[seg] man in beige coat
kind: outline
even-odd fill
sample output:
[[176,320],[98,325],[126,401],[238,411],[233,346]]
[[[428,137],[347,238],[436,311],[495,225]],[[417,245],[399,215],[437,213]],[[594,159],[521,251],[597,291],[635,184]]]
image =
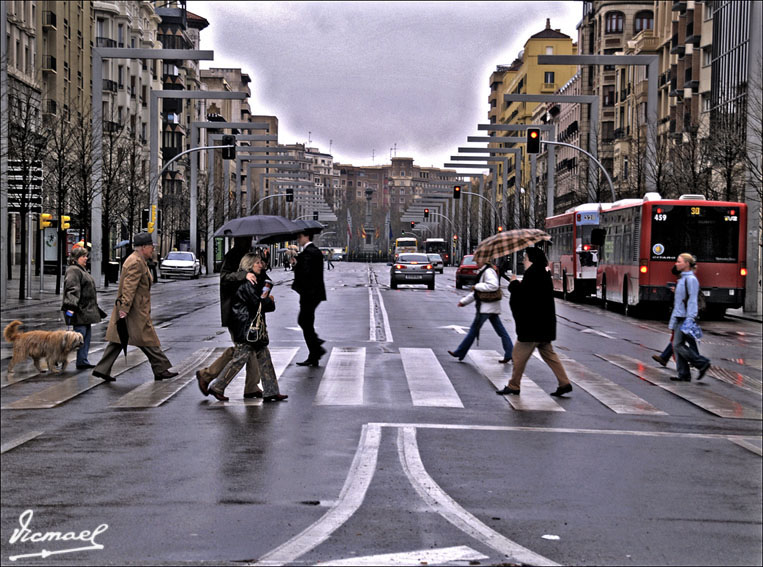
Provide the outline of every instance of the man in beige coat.
[[117,323],[121,318],[126,320],[129,337],[128,344],[139,347],[148,358],[156,381],[175,377],[178,373],[169,370],[172,365],[162,350],[150,318],[151,303],[150,298],[150,290],[152,279],[147,261],[152,255],[154,247],[150,234],[143,232],[136,235],[133,240],[134,252],[124,261],[116,300],[106,333],[106,338],[109,342],[100,361],[93,371],[93,375],[107,381],[116,380],[109,374],[122,349]]

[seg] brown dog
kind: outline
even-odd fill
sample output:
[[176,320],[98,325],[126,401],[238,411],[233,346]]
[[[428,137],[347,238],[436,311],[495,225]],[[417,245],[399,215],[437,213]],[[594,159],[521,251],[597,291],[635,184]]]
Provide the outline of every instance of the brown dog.
[[36,369],[40,372],[44,372],[39,363],[40,359],[45,359],[49,370],[54,371],[57,363],[62,363],[60,373],[64,371],[68,363],[67,357],[70,352],[81,347],[84,341],[80,333],[72,331],[39,331],[22,332],[19,328],[24,324],[20,321],[16,320],[8,324],[4,330],[4,337],[6,341],[13,343],[13,354],[8,366],[8,374],[13,371],[14,366],[28,357],[32,358]]

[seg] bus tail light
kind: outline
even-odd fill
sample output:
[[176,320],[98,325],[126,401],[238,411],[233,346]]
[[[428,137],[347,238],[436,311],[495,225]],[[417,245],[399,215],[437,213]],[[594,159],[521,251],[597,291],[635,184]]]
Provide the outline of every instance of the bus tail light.
[[647,274],[648,272],[648,261],[645,259],[640,259],[639,263],[640,267],[639,268],[639,272],[642,274]]
[[743,276],[747,276],[747,272],[746,263],[742,263],[740,269],[740,275]]

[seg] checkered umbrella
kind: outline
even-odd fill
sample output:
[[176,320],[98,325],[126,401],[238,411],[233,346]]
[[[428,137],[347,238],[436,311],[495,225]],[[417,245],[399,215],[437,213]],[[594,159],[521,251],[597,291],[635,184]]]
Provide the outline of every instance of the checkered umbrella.
[[475,251],[474,256],[474,262],[488,262],[495,258],[504,256],[531,246],[536,243],[545,240],[550,240],[551,236],[545,232],[539,229],[515,229],[507,231],[500,232],[485,239],[481,242]]

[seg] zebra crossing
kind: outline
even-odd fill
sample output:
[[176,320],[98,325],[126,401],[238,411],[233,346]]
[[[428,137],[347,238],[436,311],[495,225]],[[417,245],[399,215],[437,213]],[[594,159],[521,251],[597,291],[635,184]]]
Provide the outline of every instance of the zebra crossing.
[[[465,409],[465,405],[451,376],[433,350],[429,348],[399,348],[399,363],[388,360],[383,363],[385,377],[404,377],[411,407]],[[366,347],[333,347],[323,368],[311,369],[320,380],[312,402],[314,406],[330,407],[374,405],[366,394],[366,374],[380,368],[376,361],[368,362]],[[599,358],[694,405],[722,418],[763,420],[760,408],[727,398],[708,387],[709,375],[704,383],[677,383],[670,381],[671,372],[625,355],[598,355]],[[617,415],[661,416],[669,414],[623,386],[595,372],[576,360],[560,355],[578,396],[589,396]],[[195,371],[213,361],[225,349],[209,347],[196,350],[175,367],[180,375],[170,380],[145,382],[110,404],[109,409],[157,408],[171,400],[192,382],[195,390]],[[87,372],[80,373],[2,406],[1,410],[48,409],[59,406],[104,383]],[[551,397],[529,375],[522,378],[521,396],[503,396],[509,409],[520,412],[571,412],[570,404]],[[510,378],[512,366],[498,363],[501,356],[496,351],[472,349],[465,364],[497,389],[503,388]],[[271,356],[283,392],[295,395],[303,381],[304,371],[293,366],[299,347],[271,347]],[[244,373],[244,369],[227,390],[228,402],[209,401],[208,408],[218,408],[228,406],[262,404],[262,399],[243,399]],[[112,375],[116,377],[146,362],[145,356],[135,348],[113,366]],[[3,389],[23,381],[29,385],[36,374],[27,372],[19,377],[4,377]],[[486,393],[492,393],[492,388],[485,387]],[[535,372],[531,363],[527,371]],[[539,366],[546,376],[548,370]]]

